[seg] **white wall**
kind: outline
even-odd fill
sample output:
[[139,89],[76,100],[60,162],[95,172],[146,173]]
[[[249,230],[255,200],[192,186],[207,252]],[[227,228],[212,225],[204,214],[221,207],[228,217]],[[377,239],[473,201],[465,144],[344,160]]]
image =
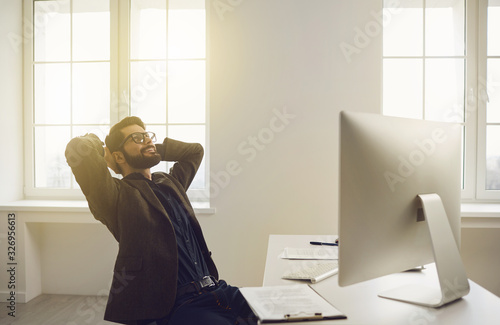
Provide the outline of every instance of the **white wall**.
[[[210,134],[213,205],[217,214],[199,216],[222,277],[238,286],[261,285],[268,234],[333,234],[337,232],[338,128],[338,112],[343,109],[373,112],[379,112],[381,99],[381,38],[376,29],[380,25],[373,15],[381,9],[381,1],[365,0],[338,1],[330,0],[244,0],[238,1],[216,0],[208,3],[227,5],[218,11],[211,6],[210,25]],[[103,226],[96,224],[32,224],[33,239],[37,244],[43,291],[49,293],[101,294],[108,285],[116,252],[116,243]],[[2,155],[0,159],[0,203],[21,198],[23,185],[22,98],[22,54],[19,47],[12,45],[11,39],[22,35],[22,1],[0,0],[0,118],[0,128],[10,136],[2,145]],[[497,272],[490,272],[488,265],[492,258],[498,259],[498,242],[496,230],[463,230],[462,249],[467,271],[473,280],[499,294]],[[5,213],[1,213],[0,236],[6,233]],[[5,291],[6,273],[0,272],[0,291]],[[5,237],[0,237],[0,251],[7,252]],[[4,252],[0,256],[0,264],[6,265]],[[351,51],[349,56],[344,55],[341,46]],[[68,220],[78,214],[67,213]]]
[[482,228],[462,228],[461,247],[461,253],[468,277],[477,283],[490,291],[500,297],[500,277],[498,276],[500,269],[500,229],[496,228],[492,229]]
[[22,26],[21,22],[22,12],[22,1],[0,0],[0,80],[0,129],[2,132],[2,150],[0,162],[0,177],[2,184],[0,187],[0,201],[7,201],[21,198],[22,194],[23,175],[22,168],[18,168],[23,165],[22,110],[22,45],[17,42],[22,36]]
[[[0,128],[2,136],[0,159],[0,202],[20,199],[22,195],[23,183],[23,174],[22,170],[23,162],[22,95],[22,45],[17,47],[17,43],[12,43],[11,40],[20,38],[22,34],[22,1],[0,0]],[[1,213],[0,218],[0,263],[5,269],[6,265],[5,257],[7,250],[7,214]],[[0,291],[6,290],[8,281],[8,272],[0,272]]]
[[76,292],[83,295],[108,295],[111,283],[114,264],[118,248],[117,242],[109,233],[106,227],[99,223],[85,224],[63,223],[46,223],[39,226],[39,244],[41,248],[41,272],[42,292],[54,294],[71,294]]
[[[382,1],[365,0],[349,1],[313,0],[253,0],[241,1],[229,11],[218,11],[212,7],[210,18],[210,137],[213,205],[217,209],[216,215],[200,218],[222,277],[237,285],[261,285],[268,238],[268,234],[337,234],[338,126],[338,114],[342,109],[375,112],[380,112],[381,92],[381,34],[366,39],[358,53],[346,58],[341,49],[341,44],[355,44],[358,28],[363,30],[368,23],[376,22],[372,14],[381,10]],[[284,122],[276,112],[288,115]]]
[[[357,28],[364,29],[367,24],[375,21],[373,13],[381,10],[381,1],[366,0],[348,1],[316,0],[256,0],[230,1],[207,1],[211,5],[224,3],[228,12],[212,7],[209,21],[210,37],[210,134],[213,205],[217,214],[199,216],[222,277],[237,285],[259,285],[262,280],[268,235],[274,233],[336,233],[337,213],[337,127],[339,110],[344,109],[378,112],[380,107],[381,39],[377,33],[360,43]],[[22,98],[22,54],[20,46],[13,46],[10,39],[30,42],[30,34],[22,35],[22,1],[0,0],[0,68],[1,129],[10,134],[9,141],[3,143],[0,165],[0,202],[7,202],[21,198],[23,185]],[[56,278],[48,276],[58,270],[71,269],[86,257],[88,262],[98,265],[112,265],[116,251],[116,244],[110,235],[96,225],[50,224],[30,227],[34,240],[40,244],[37,259],[42,272],[40,285],[45,293],[72,293],[75,276],[81,279],[89,270],[59,273]],[[94,283],[82,282],[78,294],[98,293],[109,281],[110,275],[105,272]],[[339,47],[343,42],[356,51],[346,58]],[[89,243],[94,245],[90,257],[83,252]],[[86,237],[92,238],[92,242],[79,242]],[[1,274],[1,291],[6,282]],[[111,248],[96,251],[99,246]],[[68,253],[69,246],[75,254]],[[75,217],[69,212],[67,218]]]

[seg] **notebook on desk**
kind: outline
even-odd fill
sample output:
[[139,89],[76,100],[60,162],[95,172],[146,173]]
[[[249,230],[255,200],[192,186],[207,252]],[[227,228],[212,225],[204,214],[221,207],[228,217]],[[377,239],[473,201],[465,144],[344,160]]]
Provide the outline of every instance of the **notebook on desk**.
[[347,317],[322,297],[308,285],[303,284],[301,285],[261,287],[251,287],[241,288],[240,290],[250,306],[259,319],[261,323],[273,323],[297,321],[309,321],[329,319],[345,319]]

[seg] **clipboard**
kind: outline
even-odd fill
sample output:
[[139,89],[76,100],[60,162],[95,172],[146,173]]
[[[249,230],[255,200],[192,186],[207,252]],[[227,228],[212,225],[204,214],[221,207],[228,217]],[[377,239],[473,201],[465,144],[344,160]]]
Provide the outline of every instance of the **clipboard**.
[[322,297],[308,285],[304,284],[296,285],[261,287],[253,287],[239,288],[242,294],[255,314],[259,319],[261,323],[277,323],[286,322],[313,321],[329,319],[346,319],[347,317],[341,312]]

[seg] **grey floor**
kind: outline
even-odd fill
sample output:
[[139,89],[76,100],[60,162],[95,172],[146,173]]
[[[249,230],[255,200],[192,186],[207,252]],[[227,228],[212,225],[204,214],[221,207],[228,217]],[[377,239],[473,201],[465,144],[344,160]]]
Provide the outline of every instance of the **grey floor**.
[[117,324],[103,320],[104,311],[108,297],[65,295],[51,295],[45,294],[37,297],[26,303],[16,303],[15,308],[15,318],[7,314],[10,312],[7,302],[0,302],[0,325],[9,325],[13,324],[18,325],[96,325]]

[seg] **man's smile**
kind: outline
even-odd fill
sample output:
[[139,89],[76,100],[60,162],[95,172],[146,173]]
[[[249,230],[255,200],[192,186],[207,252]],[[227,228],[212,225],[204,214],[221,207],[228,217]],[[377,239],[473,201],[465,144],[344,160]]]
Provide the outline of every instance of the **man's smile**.
[[156,149],[155,146],[151,145],[152,146],[149,146],[141,150],[142,153],[156,153]]

